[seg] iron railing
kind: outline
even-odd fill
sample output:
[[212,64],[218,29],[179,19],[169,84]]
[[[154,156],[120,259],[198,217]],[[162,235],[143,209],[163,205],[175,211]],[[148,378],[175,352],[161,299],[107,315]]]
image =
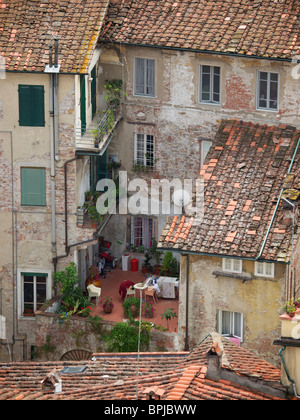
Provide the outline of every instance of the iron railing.
[[75,136],[75,146],[77,150],[93,149],[95,151],[103,146],[106,142],[115,129],[117,124],[121,118],[121,106],[113,104],[105,111],[100,120],[97,124],[91,124],[90,126],[84,127],[80,126],[76,127]]

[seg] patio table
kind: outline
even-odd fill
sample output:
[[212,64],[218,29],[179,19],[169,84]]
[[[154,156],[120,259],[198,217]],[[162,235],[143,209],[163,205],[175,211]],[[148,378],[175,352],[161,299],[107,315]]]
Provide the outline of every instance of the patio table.
[[179,287],[179,282],[178,278],[174,277],[166,277],[162,276],[157,279],[157,283],[161,291],[161,294],[163,298],[175,299],[176,298],[175,287]]

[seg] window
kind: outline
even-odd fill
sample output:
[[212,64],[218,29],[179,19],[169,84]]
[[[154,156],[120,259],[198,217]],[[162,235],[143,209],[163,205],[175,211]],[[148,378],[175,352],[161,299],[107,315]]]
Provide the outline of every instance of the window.
[[155,234],[154,229],[155,224],[154,219],[150,218],[142,217],[132,217],[132,240],[131,242],[134,247],[138,247],[142,246],[146,249],[149,249],[153,244],[153,239]]
[[244,322],[242,313],[234,312],[219,310],[218,313],[218,326],[217,328],[219,333],[223,336],[230,337],[234,337],[239,339],[243,342],[243,326]]
[[46,170],[43,168],[26,168],[22,167],[21,170],[21,205],[28,206],[46,206]]
[[273,263],[259,262],[255,262],[255,275],[257,276],[274,278],[274,265]]
[[139,58],[135,58],[135,64],[134,87],[134,94],[137,95],[142,96],[155,97],[155,60]]
[[202,140],[201,143],[201,167],[203,166],[205,159],[207,155],[212,144],[212,142],[210,141]]
[[19,122],[20,126],[43,127],[45,126],[44,95],[44,86],[34,85],[19,85]]
[[224,271],[234,273],[242,273],[242,260],[230,258],[223,258],[222,262],[223,270]]
[[199,102],[206,103],[220,104],[220,67],[200,65],[200,93]]
[[139,166],[143,166],[149,168],[153,168],[154,166],[154,135],[136,134],[135,143],[135,165]]
[[258,82],[257,105],[257,109],[274,110],[278,110],[278,102],[279,80],[279,75],[276,73],[263,72],[259,71],[258,74]]
[[40,309],[45,302],[47,298],[47,284],[48,274],[38,273],[21,272],[22,284],[22,312],[23,316],[33,316],[36,311]]

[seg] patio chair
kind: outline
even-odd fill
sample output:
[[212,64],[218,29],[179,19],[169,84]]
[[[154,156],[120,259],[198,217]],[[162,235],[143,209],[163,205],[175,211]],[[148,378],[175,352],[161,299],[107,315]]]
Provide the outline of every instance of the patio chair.
[[152,297],[154,303],[158,303],[158,300],[156,292],[154,288],[152,287],[148,287],[145,291],[145,300],[147,300],[147,296]]
[[129,287],[126,291],[126,295],[125,300],[129,297],[134,296],[135,298],[135,289],[131,289]]
[[99,288],[95,286],[92,284],[91,284],[87,286],[88,296],[89,294],[89,300],[94,297],[96,298],[96,305],[98,305],[98,303],[101,293],[101,288]]

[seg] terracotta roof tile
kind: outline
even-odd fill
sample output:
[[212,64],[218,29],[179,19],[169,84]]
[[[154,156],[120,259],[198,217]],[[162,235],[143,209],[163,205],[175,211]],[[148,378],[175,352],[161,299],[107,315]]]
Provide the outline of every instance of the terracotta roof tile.
[[60,42],[59,62],[61,66],[61,72],[82,73],[86,72],[94,49],[96,44],[106,10],[107,0],[20,0],[0,0],[0,55],[5,58],[6,70],[15,71],[44,71],[45,66],[49,61],[49,44],[53,42],[53,36],[58,37]]
[[[204,218],[199,220],[198,216],[190,217],[186,215],[183,226],[182,219],[170,217],[162,233],[159,243],[159,247],[190,252],[249,258],[256,258],[260,253],[265,238],[268,238],[262,252],[261,259],[273,261],[289,261],[292,236],[292,224],[285,221],[286,210],[284,200],[280,201],[278,208],[269,233],[267,234],[274,212],[282,190],[295,191],[299,190],[300,174],[300,147],[296,150],[300,136],[300,132],[291,126],[272,127],[232,120],[222,122],[200,173],[205,182]],[[237,150],[233,149],[232,144],[227,140],[231,136],[238,139]],[[206,173],[210,168],[208,163],[217,160],[212,172]],[[292,175],[289,179],[289,184],[285,185],[285,181],[289,171]],[[184,226],[189,226],[184,235],[180,235]],[[294,165],[290,166],[295,153]]]
[[245,0],[227,1],[197,0],[179,0],[175,2],[171,0],[111,0],[105,26],[101,36],[103,41],[150,46],[156,46],[180,49],[189,49],[216,53],[219,52],[255,56],[279,58],[290,58],[295,54],[300,54],[299,24],[300,6],[299,0],[289,0],[278,2],[271,0],[259,0],[251,1]]
[[[96,361],[68,362],[28,362],[0,363],[0,376],[2,380],[0,388],[0,400],[101,400],[136,399],[136,391],[137,353],[128,354],[95,354]],[[210,335],[189,353],[167,353],[161,354],[155,353],[141,354],[138,393],[138,399],[146,399],[146,390],[158,388],[164,399],[245,399],[277,399],[271,396],[259,393],[226,380],[214,381],[206,377],[206,353],[214,343],[215,338]],[[280,385],[281,374],[280,370],[243,348],[238,346],[223,337],[222,342],[223,351],[226,355],[227,364],[222,368],[230,370],[240,376],[254,379],[254,383],[262,381],[276,391],[285,393],[286,389]],[[62,384],[62,393],[42,392],[41,387],[41,380],[56,368],[59,372],[65,366],[87,366],[85,372],[78,374],[61,374]],[[109,374],[108,382],[104,383],[104,374]]]

